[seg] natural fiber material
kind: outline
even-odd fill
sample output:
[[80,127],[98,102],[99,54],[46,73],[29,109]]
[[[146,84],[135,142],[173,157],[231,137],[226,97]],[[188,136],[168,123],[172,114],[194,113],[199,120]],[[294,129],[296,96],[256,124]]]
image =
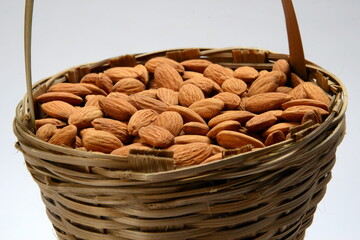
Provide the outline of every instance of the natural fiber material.
[[[31,130],[29,123],[29,107],[26,98],[18,105],[14,122],[14,131],[18,139],[17,147],[24,155],[28,170],[40,188],[43,200],[46,206],[48,215],[60,239],[113,240],[157,240],[164,239],[178,240],[259,239],[303,239],[306,228],[311,224],[316,207],[324,195],[327,183],[331,180],[331,170],[335,162],[335,152],[344,135],[345,129],[345,111],[347,103],[347,95],[341,82],[335,76],[311,62],[307,62],[307,70],[308,80],[317,83],[332,96],[331,113],[319,127],[307,123],[291,133],[293,138],[284,142],[258,150],[232,155],[225,159],[197,166],[152,173],[145,173],[134,170],[134,165],[128,160],[136,158],[135,152],[129,158],[81,151],[49,144],[38,139]],[[192,58],[203,58],[228,67],[235,68],[245,65],[252,66],[258,69],[271,69],[273,62],[280,58],[288,59],[287,55],[256,49],[180,49],[126,56],[84,65],[67,70],[34,84],[33,91],[35,96],[44,92],[53,84],[59,82],[77,82],[85,73],[102,71],[112,66],[122,66],[143,63],[154,56],[166,56],[180,61]]]

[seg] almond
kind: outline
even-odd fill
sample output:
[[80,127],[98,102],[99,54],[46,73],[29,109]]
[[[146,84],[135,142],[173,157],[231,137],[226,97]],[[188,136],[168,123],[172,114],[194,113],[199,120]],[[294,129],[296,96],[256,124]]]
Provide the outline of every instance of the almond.
[[103,73],[99,73],[98,78],[97,78],[95,83],[96,85],[97,86],[103,90],[107,93],[110,93],[113,86],[113,82],[110,77],[109,77]]
[[180,86],[183,86],[187,84],[192,84],[200,88],[204,94],[209,94],[213,91],[214,87],[214,81],[208,78],[202,76],[198,76],[189,79],[183,82],[184,83]]
[[247,85],[243,80],[236,78],[229,78],[225,80],[221,86],[221,87],[224,92],[228,92],[233,93],[237,95],[240,95],[244,93],[247,89]]
[[183,121],[182,117],[178,112],[174,111],[165,111],[159,115],[153,123],[153,124],[164,128],[171,132],[174,136],[178,136],[183,126]]
[[[145,90],[141,92],[136,93],[136,95],[139,95],[149,97],[154,99],[158,99],[157,96],[158,89],[148,89],[146,90]],[[165,89],[167,88],[162,88]],[[169,90],[171,89],[166,89]]]
[[154,80],[158,88],[162,87],[171,89],[178,92],[180,87],[183,82],[183,80],[181,76],[178,72],[173,66],[166,64],[162,64],[157,67],[154,73]]
[[93,84],[85,83],[80,83],[78,84],[86,88],[92,92],[90,94],[98,95],[102,95],[106,96],[107,94],[106,92],[97,86]]
[[304,79],[303,81],[299,76],[294,73],[291,73],[290,78],[290,85],[294,88],[299,85],[303,83],[304,83]]
[[321,108],[313,106],[301,105],[297,106],[290,107],[284,110],[281,117],[286,120],[292,122],[301,122],[302,119],[305,114],[309,111],[316,110],[321,116],[325,116],[328,115],[328,111],[325,110]]
[[96,80],[99,78],[99,74],[97,73],[89,73],[87,74],[81,78],[80,83],[85,83],[96,84]]
[[182,73],[183,73],[185,69],[184,68],[181,64],[169,58],[163,57],[155,57],[153,58],[152,58],[145,63],[145,66],[148,71],[152,73],[154,73],[157,67],[161,65],[166,64],[172,66],[177,72]]
[[51,124],[57,127],[63,127],[67,125],[66,123],[58,119],[54,118],[44,118],[42,119],[36,119],[35,121],[35,125],[36,129],[38,129],[42,126],[46,124]]
[[235,131],[239,130],[240,126],[240,124],[238,121],[232,120],[227,120],[229,121],[225,121],[221,122],[215,126],[208,132],[207,136],[211,138],[216,138],[217,134],[221,131],[226,130],[230,130]]
[[100,130],[112,133],[115,136],[124,144],[128,144],[131,140],[132,139],[128,131],[128,127],[127,123],[112,119],[106,118],[97,118],[91,122],[92,127],[96,130]]
[[222,153],[218,153],[216,154],[215,154],[209,157],[199,164],[204,164],[220,160],[222,159]]
[[331,105],[330,104],[330,100],[327,96],[324,90],[315,84],[314,84],[310,82],[306,82],[302,84],[305,92],[306,93],[308,98],[317,100],[322,102],[327,106]]
[[135,108],[139,110],[142,109],[152,109],[159,113],[161,113],[167,110],[168,107],[167,104],[166,104],[159,100],[149,97],[136,94],[134,94],[129,96],[128,100]]
[[266,76],[256,79],[251,85],[248,91],[248,95],[249,97],[260,93],[273,92],[275,92],[277,88],[279,85],[279,80],[273,76],[270,76],[266,75]]
[[182,106],[188,107],[192,104],[203,99],[205,99],[205,97],[201,89],[198,87],[192,84],[184,84],[179,90],[178,98],[179,102]]
[[197,113],[193,110],[186,107],[175,105],[171,106],[169,106],[167,110],[170,111],[174,111],[179,113],[182,117],[185,123],[186,122],[198,122],[206,124],[206,123],[202,117]]
[[147,85],[149,81],[149,75],[147,70],[145,66],[141,64],[139,64],[135,66],[134,69],[141,73],[138,78],[144,85]]
[[206,68],[213,63],[205,59],[189,59],[191,60],[186,60],[180,63],[185,69],[186,70],[188,70],[203,73]]
[[303,99],[308,98],[307,94],[304,89],[303,86],[305,84],[300,84],[293,88],[293,89],[290,93],[290,94],[293,98],[294,99]]
[[283,59],[278,59],[274,64],[272,68],[273,71],[278,70],[278,71],[282,71],[286,76],[290,76],[291,70],[290,71],[290,66],[287,60]]
[[195,143],[199,142],[206,143],[210,144],[211,143],[211,139],[209,137],[200,135],[182,135],[180,136],[176,136],[174,139],[174,144],[182,144]]
[[67,92],[47,92],[43,94],[42,94],[36,98],[36,101],[42,104],[43,103],[57,100],[61,101],[66,102],[72,105],[79,105],[82,103],[83,99],[77,95]]
[[262,142],[257,139],[242,133],[234,131],[222,130],[224,131],[222,131],[218,133],[216,138],[219,145],[229,149],[234,149],[242,147],[242,146],[250,144],[254,147],[259,148],[265,147],[265,146]]
[[277,119],[274,115],[268,112],[266,112],[255,116],[248,121],[245,126],[249,131],[258,132],[264,130],[264,129],[269,127],[276,123]]
[[323,121],[322,122],[322,117],[320,113],[316,110],[312,110],[307,112],[306,112],[303,117],[301,121],[301,124],[303,124],[310,120],[314,123],[312,124],[317,124],[317,123],[321,124]]
[[229,68],[224,67],[218,64],[210,64],[204,71],[204,77],[210,78],[211,79],[221,86],[224,81],[229,78],[233,77],[233,70],[232,70]]
[[140,77],[143,73],[141,70],[133,67],[113,67],[104,71],[104,74],[107,76],[115,83],[125,78],[136,78]]
[[219,99],[225,104],[224,107],[225,110],[229,110],[236,109],[239,107],[241,100],[241,99],[239,96],[234,93],[228,92],[220,92],[212,98]]
[[287,75],[283,72],[278,70],[274,70],[270,72],[269,72],[265,75],[263,76],[270,76],[275,77],[278,81],[279,86],[284,86],[287,82]]
[[243,66],[239,67],[235,70],[233,75],[234,77],[242,80],[245,82],[249,82],[253,81],[257,78],[259,77],[259,73],[255,68],[248,66]]
[[75,126],[79,129],[88,128],[86,127],[91,127],[91,123],[94,119],[103,117],[103,113],[99,108],[92,106],[86,106],[88,107],[83,107],[79,109],[78,109],[71,114],[68,119],[68,123]]
[[138,135],[138,132],[140,128],[148,125],[155,121],[156,119],[159,115],[157,112],[151,109],[143,109],[134,113],[131,117],[128,124],[128,130],[129,134],[134,136]]
[[280,130],[276,130],[278,131],[274,131],[268,135],[265,141],[265,145],[268,146],[284,141],[286,139],[284,133]]
[[277,118],[278,120],[282,118],[281,117],[283,111],[279,109],[275,110],[270,110],[264,113],[266,113],[271,114]]
[[145,86],[141,81],[134,78],[123,78],[116,83],[111,90],[113,92],[119,92],[124,93],[128,95],[134,94],[145,90],[146,87]]
[[218,145],[212,144],[211,143],[212,150],[212,154],[216,154],[220,153],[222,154],[226,149]]
[[144,145],[141,143],[135,143],[125,146],[123,146],[112,151],[110,154],[121,156],[128,156],[131,149],[152,149],[148,146]]
[[118,92],[112,92],[110,93],[105,97],[110,98],[114,98],[112,97],[116,98],[119,98],[125,101],[128,101],[129,97],[127,94]]
[[275,131],[279,130],[283,132],[285,136],[290,132],[290,128],[300,125],[299,123],[295,122],[281,122],[283,123],[278,123],[270,127],[263,132],[262,136],[266,138],[269,134]]
[[99,109],[101,108],[100,105],[100,101],[106,97],[102,95],[88,95],[84,98],[86,99],[85,107],[93,106],[99,108]]
[[184,134],[192,135],[196,134],[197,135],[205,135],[208,133],[209,129],[208,125],[203,123],[197,122],[189,122],[184,124],[182,130],[186,133]]
[[77,130],[76,126],[72,125],[69,125],[56,131],[56,133],[49,139],[48,143],[61,146],[65,146],[74,147],[76,139],[77,131]]
[[283,103],[284,103],[291,100],[292,98],[290,95],[282,93],[274,92],[271,92],[267,93],[262,93],[254,95],[248,98],[247,99],[245,103],[245,109],[250,112],[259,113],[275,109],[279,109]]
[[83,145],[87,150],[105,153],[110,153],[114,150],[123,146],[122,142],[116,137],[111,133],[105,131],[97,130],[91,130],[93,131],[88,131],[82,136]]
[[54,118],[67,121],[67,120],[71,114],[75,111],[75,107],[66,102],[55,100],[56,101],[47,102],[41,105],[41,108],[45,113]]
[[83,97],[92,93],[89,89],[79,83],[78,84],[74,83],[58,83],[58,84],[51,86],[48,90],[48,92],[65,92],[72,93],[81,97]]
[[47,123],[38,128],[38,130],[36,132],[36,136],[40,138],[41,139],[46,142],[56,133],[57,129],[58,128],[54,125],[49,123]]
[[173,144],[174,138],[173,134],[165,128],[158,126],[152,124],[145,127],[140,128],[139,132],[139,136],[142,141],[154,147],[159,147],[164,148],[169,146]]
[[313,106],[321,108],[328,112],[328,105],[327,105],[321,101],[313,99],[294,99],[282,104],[282,109],[286,109],[293,106],[304,105]]
[[106,115],[111,117],[117,120],[129,120],[130,118],[137,110],[132,104],[119,98],[107,97],[99,102],[101,109]]
[[204,119],[210,119],[219,114],[224,107],[224,103],[222,100],[214,98],[208,98],[196,102],[190,105],[189,108],[198,114]]
[[158,88],[156,92],[156,97],[160,100],[168,105],[178,105],[179,103],[178,96],[178,92],[176,92],[170,89],[166,88]]
[[293,89],[293,88],[285,86],[279,86],[278,88],[277,86],[276,92],[282,92],[280,93],[290,94]]
[[166,150],[175,152],[173,157],[175,161],[175,164],[177,168],[195,165],[199,164],[209,157],[210,156],[212,152],[212,148],[210,144],[206,143],[191,143],[187,144],[178,144],[171,146]]
[[230,111],[226,111],[217,116],[216,116],[209,121],[208,124],[209,127],[213,127],[222,122],[230,120],[234,120],[242,124],[246,123],[248,120],[255,116],[255,114],[247,111],[236,110],[232,110]]
[[190,79],[194,77],[203,77],[203,74],[201,73],[196,72],[192,71],[185,71],[182,76],[184,80],[186,80]]

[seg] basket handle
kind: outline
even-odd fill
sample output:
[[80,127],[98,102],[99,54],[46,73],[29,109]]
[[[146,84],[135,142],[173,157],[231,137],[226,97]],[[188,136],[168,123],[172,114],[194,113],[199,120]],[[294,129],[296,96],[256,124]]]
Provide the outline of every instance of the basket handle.
[[[293,72],[302,78],[307,80],[307,74],[304,55],[300,32],[299,29],[293,5],[291,0],[282,0],[282,4],[284,12],[286,23],[287,32],[289,49],[289,62]],[[25,13],[25,26],[24,30],[25,54],[25,67],[26,75],[27,93],[29,105],[30,113],[30,125],[31,129],[35,129],[35,116],[34,101],[32,93],[32,86],[31,63],[31,38],[32,22],[33,8],[34,0],[26,0]]]

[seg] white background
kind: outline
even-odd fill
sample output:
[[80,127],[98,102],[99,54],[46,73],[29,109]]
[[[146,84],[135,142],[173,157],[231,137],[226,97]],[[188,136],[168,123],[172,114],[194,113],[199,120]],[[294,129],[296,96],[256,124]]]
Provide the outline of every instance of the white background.
[[[36,81],[78,64],[98,61],[110,57],[131,53],[148,52],[165,49],[188,47],[257,47],[288,54],[287,39],[282,9],[280,0],[212,0],[138,1],[122,0],[37,0],[34,9],[32,59],[33,79]],[[329,184],[327,194],[318,207],[313,224],[307,231],[306,240],[346,240],[358,239],[360,209],[359,204],[360,167],[359,160],[359,104],[360,8],[360,0],[293,0],[302,34],[305,57],[338,76],[347,87],[350,96],[347,114],[347,135],[337,151],[337,162],[333,170],[333,178]],[[40,197],[39,189],[32,179],[25,166],[22,154],[16,151],[14,145],[16,139],[12,131],[12,122],[17,104],[25,94],[25,82],[23,48],[24,0],[0,0],[0,84],[0,125],[1,129],[0,146],[1,161],[0,166],[0,212],[1,240],[51,240],[56,238]]]

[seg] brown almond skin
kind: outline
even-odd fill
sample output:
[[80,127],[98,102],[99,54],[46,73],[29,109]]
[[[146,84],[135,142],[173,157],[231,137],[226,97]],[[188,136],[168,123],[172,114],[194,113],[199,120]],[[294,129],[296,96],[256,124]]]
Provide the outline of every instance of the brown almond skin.
[[203,123],[197,122],[189,122],[184,124],[182,130],[186,133],[184,134],[193,135],[205,135],[208,133],[209,129],[208,125]]
[[161,113],[167,110],[168,107],[167,104],[166,104],[159,100],[149,97],[136,94],[134,94],[129,96],[128,101],[130,103],[137,109],[139,110],[142,109],[150,109],[154,110],[159,113]]
[[186,167],[188,166],[197,165],[199,164],[209,157],[212,153],[212,147],[210,144],[206,143],[190,143],[188,144],[177,144],[170,146],[172,147],[167,148],[168,151],[173,151],[174,153],[174,157],[176,168]]
[[166,88],[160,88],[154,91],[156,92],[155,97],[161,101],[168,105],[178,105],[179,103],[179,96],[178,92],[176,92],[170,89]]
[[276,92],[282,92],[280,93],[290,94],[293,89],[293,88],[286,86],[279,86],[278,88],[277,86]]
[[194,143],[201,142],[210,144],[211,143],[211,139],[209,137],[200,135],[183,135],[179,136],[176,136],[174,139],[174,144],[183,144]]
[[183,86],[187,84],[192,84],[198,87],[202,90],[204,94],[208,95],[209,94],[213,91],[214,87],[214,81],[209,78],[207,78],[203,76],[195,76],[183,82],[184,83],[180,86]]
[[294,99],[304,99],[308,98],[307,94],[304,89],[304,87],[303,89],[304,84],[300,84],[293,88],[293,89],[290,93],[290,94],[293,98]]
[[255,68],[248,66],[242,66],[238,68],[234,71],[233,77],[240,79],[247,83],[248,82],[254,81],[255,79],[259,77],[259,73]]
[[148,84],[149,80],[149,74],[145,66],[141,64],[139,64],[134,67],[134,69],[135,69],[139,72],[141,73],[139,77],[136,79],[138,79],[143,82],[144,85],[146,86]]
[[321,101],[313,99],[294,99],[282,104],[282,109],[286,109],[290,107],[302,105],[305,105],[318,107],[323,109],[326,111],[328,111],[329,110],[327,105]]
[[112,133],[114,135],[118,138],[119,138],[121,142],[125,144],[129,144],[131,142],[132,138],[129,133],[128,131],[128,127],[127,123],[119,121],[114,119],[106,118],[98,118],[94,120],[93,120],[91,124],[94,129],[96,130],[100,130]]
[[278,85],[280,86],[284,86],[287,82],[287,78],[288,78],[286,74],[283,72],[278,70],[274,70],[272,71],[271,71],[265,74],[264,77],[266,76],[270,76],[275,77],[278,81]]
[[213,127],[222,122],[230,120],[234,120],[237,121],[242,124],[246,123],[248,120],[255,116],[255,114],[247,111],[237,110],[232,110],[228,111],[225,111],[222,113],[209,120],[208,125],[209,127]]
[[36,136],[40,138],[41,139],[46,142],[56,133],[57,129],[58,128],[54,125],[49,123],[46,124],[41,126],[36,132]]
[[170,146],[174,141],[174,137],[172,133],[166,129],[152,124],[145,127],[142,127],[139,131],[139,136],[142,141],[154,147],[158,147],[163,148]]
[[211,79],[221,86],[224,81],[229,78],[233,77],[233,70],[232,70],[229,68],[224,67],[218,64],[210,64],[204,71],[204,77],[210,78]]
[[286,102],[291,100],[292,98],[290,95],[282,93],[275,92],[272,92],[268,93],[263,93],[257,94],[246,99],[245,105],[245,109],[248,111],[256,113],[261,113],[269,110],[280,109],[282,104]]
[[197,113],[193,110],[183,106],[173,105],[174,106],[169,106],[167,110],[170,111],[174,111],[179,113],[182,117],[185,123],[186,122],[198,122],[206,124],[206,123],[202,117]]
[[86,87],[87,89],[91,91],[91,94],[99,95],[103,95],[106,96],[107,94],[106,92],[94,84],[83,83],[79,83],[79,85]]
[[186,84],[182,86],[181,86],[179,90],[178,98],[179,102],[182,106],[188,107],[192,104],[205,98],[204,94],[200,88],[195,85],[191,84]]
[[222,153],[218,153],[216,154],[215,154],[209,157],[199,164],[204,164],[220,160],[222,159]]
[[67,125],[66,123],[58,119],[54,118],[44,118],[42,119],[36,119],[35,121],[35,125],[36,129],[38,129],[42,126],[46,124],[51,124],[57,127],[63,127]]
[[158,88],[162,87],[171,89],[178,92],[180,87],[183,82],[183,80],[181,76],[177,70],[172,66],[167,64],[161,64],[155,69],[154,76],[154,80]]
[[256,79],[251,85],[248,91],[248,95],[249,97],[260,93],[273,92],[275,92],[277,88],[279,85],[279,80],[273,76],[270,76],[266,75],[266,76]]
[[134,136],[138,135],[138,132],[140,128],[148,125],[152,123],[156,120],[159,115],[157,112],[151,109],[141,109],[143,110],[139,110],[132,115],[129,121],[128,126],[128,130],[129,134]]
[[302,105],[298,105],[300,106],[296,106],[290,107],[284,110],[281,117],[287,121],[294,122],[301,122],[304,115],[309,111],[316,110],[322,117],[328,115],[329,113],[323,109],[318,107],[312,106]]
[[216,138],[219,145],[229,149],[234,149],[239,148],[245,145],[250,144],[254,147],[259,148],[265,147],[265,146],[262,142],[257,139],[242,133],[234,131],[222,130],[224,131],[222,131],[218,133]]
[[103,73],[99,73],[98,77],[95,82],[96,86],[97,86],[103,90],[107,93],[110,93],[113,86],[113,82],[110,77],[109,77]]
[[79,83],[59,83],[52,86],[48,89],[48,92],[65,92],[72,93],[81,97],[83,97],[92,93],[91,90],[90,90],[84,86],[83,86]]
[[284,134],[281,130],[276,130],[278,131],[274,131],[268,135],[265,141],[265,145],[268,146],[284,141],[286,138]]
[[131,149],[152,149],[148,146],[144,145],[141,143],[132,143],[132,144],[124,146],[123,146],[112,151],[110,154],[114,155],[123,156],[128,156]]
[[299,76],[294,73],[291,73],[290,76],[290,85],[294,88],[299,85],[303,83],[304,83],[304,79],[303,81]]
[[321,114],[316,110],[312,110],[307,112],[306,112],[303,117],[301,121],[301,124],[303,124],[310,120],[314,123],[312,124],[317,124],[317,123],[321,124],[323,122]]
[[63,146],[74,147],[75,145],[77,133],[77,129],[76,126],[72,125],[67,125],[69,126],[64,127],[61,129],[57,130],[55,134],[49,139],[48,143],[56,145]]
[[237,95],[240,95],[244,93],[247,89],[247,85],[243,80],[236,78],[232,77],[234,78],[229,78],[224,81],[221,87],[224,92],[228,92],[233,93]]
[[189,59],[191,60],[186,60],[180,63],[185,69],[186,70],[198,72],[203,73],[206,68],[213,63],[205,59]]
[[171,132],[174,136],[178,136],[183,126],[183,121],[182,117],[178,112],[172,111],[166,111],[156,116],[158,117],[154,120],[153,124],[164,128]]
[[190,71],[184,71],[184,73],[182,75],[183,79],[186,80],[190,79],[194,77],[203,77],[203,74],[198,72]]
[[245,127],[250,131],[254,132],[258,132],[264,130],[264,129],[269,127],[276,123],[277,119],[273,114],[266,112],[255,116],[246,123]]
[[274,125],[273,125],[265,130],[262,135],[265,138],[271,133],[275,131],[279,130],[283,132],[285,136],[290,132],[290,128],[300,125],[299,123],[295,122],[280,122],[282,123],[278,123]]
[[107,98],[103,99],[99,102],[101,109],[106,115],[111,117],[117,120],[123,121],[125,120],[129,120],[130,118],[137,110],[132,104],[119,98],[113,98],[105,97]]
[[66,121],[72,113],[76,110],[75,107],[68,103],[62,101],[54,100],[56,101],[47,102],[41,105],[41,109],[47,114],[51,117]]
[[99,109],[101,109],[100,105],[100,101],[106,97],[102,95],[88,95],[86,97],[85,96],[86,102],[84,106],[87,107],[91,106],[96,107]]
[[237,109],[239,107],[241,100],[241,98],[237,95],[235,93],[227,92],[222,92],[217,94],[213,97],[213,98],[222,100],[225,105],[224,104],[224,109],[227,110]]
[[291,71],[290,66],[287,60],[283,59],[278,59],[274,64],[272,68],[273,71],[277,70],[280,71],[284,72],[286,76],[290,76]]
[[111,133],[105,131],[97,130],[91,130],[93,131],[88,131],[84,133],[82,137],[83,145],[85,148],[91,151],[106,153],[110,153],[114,150],[123,146],[123,143],[116,137]]
[[125,78],[138,78],[142,73],[140,70],[133,67],[113,67],[104,71],[104,74],[107,76],[115,83]]
[[317,100],[322,102],[327,106],[331,105],[330,104],[330,100],[327,96],[324,90],[319,87],[319,86],[314,84],[314,83],[309,82],[305,82],[304,84],[303,82],[303,88],[308,98]]
[[87,74],[81,78],[80,83],[85,83],[96,84],[96,80],[99,78],[99,74],[97,73],[89,73]]
[[155,57],[153,58],[152,58],[145,63],[145,66],[148,71],[152,73],[154,73],[157,67],[163,64],[166,64],[171,66],[177,71],[182,74],[185,70],[183,66],[179,63],[169,58],[163,57]]
[[212,98],[208,98],[196,102],[190,105],[189,108],[190,109],[194,111],[198,114],[204,119],[210,119],[219,114],[224,107],[225,105],[223,101],[219,99]]
[[233,120],[229,120],[227,121],[221,122],[215,126],[208,132],[207,136],[211,138],[216,138],[216,136],[220,131],[227,130],[235,131],[239,130],[240,126],[240,123],[237,121]]
[[83,101],[84,100],[80,97],[72,93],[64,92],[49,92],[42,94],[35,100],[41,104],[43,103],[52,101],[57,100],[61,101],[66,102],[72,105],[80,105]]
[[88,128],[86,127],[91,127],[91,123],[94,119],[101,118],[103,117],[103,113],[99,108],[92,106],[86,106],[88,107],[83,107],[75,111],[69,116],[68,123],[74,125],[79,129]]
[[134,94],[145,90],[146,88],[144,84],[139,80],[134,78],[124,78],[119,81],[112,87],[111,91],[114,92],[119,92],[124,93],[128,95]]

